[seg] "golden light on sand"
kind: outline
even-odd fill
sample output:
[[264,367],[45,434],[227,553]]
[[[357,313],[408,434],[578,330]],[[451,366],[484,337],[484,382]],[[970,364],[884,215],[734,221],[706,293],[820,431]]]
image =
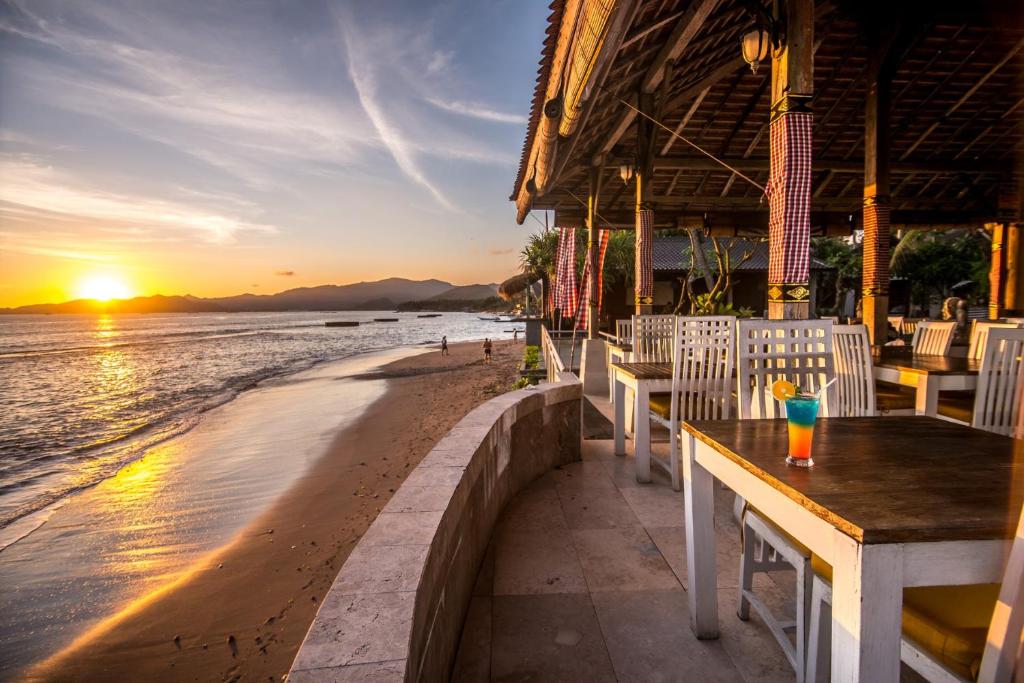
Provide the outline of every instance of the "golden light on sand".
[[81,279],[76,286],[75,293],[77,298],[101,301],[109,301],[115,299],[124,299],[133,297],[132,290],[128,283],[118,275],[106,273],[89,275]]

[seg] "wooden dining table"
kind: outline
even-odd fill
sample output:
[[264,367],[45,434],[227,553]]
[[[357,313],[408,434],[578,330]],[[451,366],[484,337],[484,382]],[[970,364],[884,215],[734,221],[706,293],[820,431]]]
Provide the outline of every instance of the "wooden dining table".
[[786,420],[729,420],[684,422],[684,502],[691,627],[699,639],[719,636],[713,494],[717,478],[834,568],[833,585],[831,681],[883,683],[899,681],[903,587],[999,583],[1024,496],[1024,459],[1013,439],[930,417],[822,418],[815,427],[812,468],[795,468],[784,463],[788,448]]
[[656,392],[667,392],[671,390],[673,365],[671,362],[659,363],[644,363],[622,362],[609,365],[613,378],[614,429],[614,451],[616,455],[625,455],[626,413],[626,389],[632,389],[634,396],[634,451],[636,455],[636,476],[638,481],[647,482],[651,481],[650,466],[650,450],[651,446],[650,423],[648,416],[650,394]]
[[920,415],[936,416],[940,391],[967,391],[976,390],[981,361],[963,357],[916,354],[899,347],[882,347],[874,352],[873,359],[875,379],[916,388],[915,411]]

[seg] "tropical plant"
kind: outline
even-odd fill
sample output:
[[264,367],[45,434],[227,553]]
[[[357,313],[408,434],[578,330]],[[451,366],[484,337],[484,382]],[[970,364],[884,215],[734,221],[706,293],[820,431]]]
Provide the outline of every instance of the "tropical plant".
[[890,259],[890,269],[893,274],[907,279],[910,283],[912,302],[926,304],[933,295],[941,299],[950,295],[954,284],[964,281],[972,281],[977,283],[976,295],[982,300],[988,297],[988,274],[991,255],[991,242],[984,230],[959,230],[944,232],[931,232],[919,230],[908,230],[892,251]]
[[525,347],[523,362],[525,369],[530,370],[538,369],[540,364],[540,347],[533,345],[529,345]]
[[834,280],[835,306],[841,306],[847,291],[852,290],[859,291],[860,287],[862,268],[862,247],[851,238],[835,237],[817,237],[812,239],[812,254],[815,258],[824,262],[835,270]]
[[[688,230],[690,245],[691,267],[682,283],[683,287],[675,310],[676,314],[703,315],[735,315],[740,316],[742,311],[749,311],[741,317],[749,317],[753,313],[747,309],[735,309],[725,301],[732,287],[732,273],[741,265],[753,256],[753,250],[744,252],[737,263],[732,262],[731,251],[736,242],[730,238],[725,244],[717,237],[709,237],[714,256],[714,267],[707,263],[707,254],[704,244],[704,235],[698,230]],[[693,290],[693,281],[702,276],[709,291],[702,294],[696,294]]]

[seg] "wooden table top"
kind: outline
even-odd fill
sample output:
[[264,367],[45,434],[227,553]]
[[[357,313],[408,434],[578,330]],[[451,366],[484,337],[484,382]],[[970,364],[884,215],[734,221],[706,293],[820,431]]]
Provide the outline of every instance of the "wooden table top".
[[788,447],[787,420],[730,420],[685,422],[683,429],[851,537],[866,544],[1013,538],[1024,499],[1024,442],[930,417],[912,416],[905,417],[819,418],[814,435],[812,468],[798,468],[785,464]]
[[920,374],[951,375],[975,375],[979,373],[981,365],[981,360],[962,357],[916,354],[904,350],[891,347],[883,347],[880,351],[876,350],[873,355],[875,367],[880,367]]
[[663,363],[630,363],[612,363],[612,367],[631,378],[635,380],[672,380],[673,365],[671,362]]

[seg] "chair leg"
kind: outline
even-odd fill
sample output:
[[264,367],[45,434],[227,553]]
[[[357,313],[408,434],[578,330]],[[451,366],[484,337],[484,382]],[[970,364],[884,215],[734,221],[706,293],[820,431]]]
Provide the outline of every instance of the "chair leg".
[[811,602],[806,674],[805,679],[807,683],[817,683],[819,678],[827,682],[830,676],[830,656],[831,652],[830,637],[831,608],[826,599],[827,588],[819,578],[815,577],[812,581]]
[[681,480],[680,435],[678,429],[670,427],[670,468],[672,487],[675,491],[681,491]]
[[795,638],[796,660],[796,683],[802,683],[810,679],[805,678],[807,659],[806,655],[808,642],[808,620],[811,607],[813,587],[813,571],[808,558],[796,566],[796,631]]
[[747,592],[752,591],[754,571],[756,560],[755,554],[757,539],[756,534],[743,522],[742,527],[742,533],[743,545],[740,560],[739,574],[740,574],[737,616],[743,621],[749,620],[750,612],[750,603],[746,596]]

